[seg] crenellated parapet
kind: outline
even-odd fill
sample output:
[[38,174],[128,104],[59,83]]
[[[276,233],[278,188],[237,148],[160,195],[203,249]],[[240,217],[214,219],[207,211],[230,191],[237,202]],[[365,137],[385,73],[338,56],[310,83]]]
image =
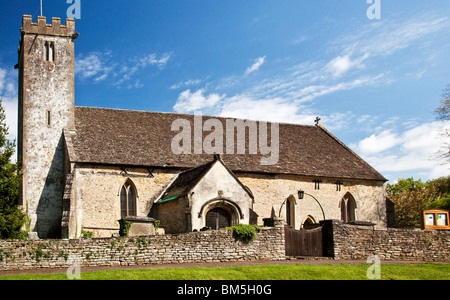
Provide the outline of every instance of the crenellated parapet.
[[75,19],[66,19],[66,25],[61,25],[61,19],[57,17],[53,17],[51,24],[46,24],[46,17],[42,16],[38,16],[38,22],[33,24],[31,15],[23,15],[22,25],[21,32],[32,34],[47,35],[62,36],[71,37],[75,35]]

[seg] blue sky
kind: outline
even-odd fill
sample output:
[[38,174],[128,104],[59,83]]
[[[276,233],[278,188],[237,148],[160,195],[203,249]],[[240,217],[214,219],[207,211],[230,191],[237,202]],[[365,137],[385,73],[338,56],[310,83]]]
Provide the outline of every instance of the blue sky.
[[[434,157],[444,142],[439,130],[450,127],[448,122],[437,122],[433,113],[441,98],[442,91],[450,81],[450,0],[380,0],[381,14],[379,20],[367,18],[367,10],[372,6],[365,0],[265,0],[151,0],[118,1],[106,0],[80,0],[81,19],[76,20],[76,30],[80,35],[76,42],[76,105],[127,109],[204,114],[313,125],[316,116],[321,116],[321,123],[392,182],[398,179],[412,176],[425,180],[450,174],[449,169]],[[8,0],[0,3],[0,95],[5,105],[12,139],[16,136],[17,108],[17,72],[12,68],[16,64],[22,14],[31,14],[35,23],[39,14],[39,0]],[[63,24],[70,6],[65,0],[43,0],[43,13],[49,24],[52,17],[61,17]]]

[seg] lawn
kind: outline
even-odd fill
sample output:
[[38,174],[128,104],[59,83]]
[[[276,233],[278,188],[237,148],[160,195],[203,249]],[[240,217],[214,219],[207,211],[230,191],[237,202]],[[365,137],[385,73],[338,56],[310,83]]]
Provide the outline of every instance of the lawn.
[[[345,265],[282,265],[260,266],[231,267],[215,268],[180,268],[158,269],[128,270],[91,272],[81,272],[81,279],[84,280],[315,280],[319,279],[326,280],[367,280],[366,272],[371,265],[366,264],[356,265]],[[381,265],[381,279],[384,280],[450,280],[450,264],[441,264],[425,263],[427,264],[409,265]],[[66,274],[52,274],[48,275],[32,275],[0,276],[0,280],[67,280]]]

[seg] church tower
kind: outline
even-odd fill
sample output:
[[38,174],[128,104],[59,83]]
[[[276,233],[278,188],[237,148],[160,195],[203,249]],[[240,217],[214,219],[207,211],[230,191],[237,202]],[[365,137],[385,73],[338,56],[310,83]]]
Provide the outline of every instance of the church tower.
[[26,229],[30,232],[36,232],[39,238],[56,238],[61,236],[62,201],[64,189],[64,147],[63,128],[74,129],[74,41],[78,35],[75,31],[75,21],[71,19],[66,19],[66,25],[61,25],[60,18],[52,18],[51,24],[46,24],[46,18],[39,16],[36,23],[32,23],[32,16],[24,14],[22,23],[18,65],[19,73],[18,141],[18,159],[22,166],[22,182],[19,202],[27,212],[28,218]]

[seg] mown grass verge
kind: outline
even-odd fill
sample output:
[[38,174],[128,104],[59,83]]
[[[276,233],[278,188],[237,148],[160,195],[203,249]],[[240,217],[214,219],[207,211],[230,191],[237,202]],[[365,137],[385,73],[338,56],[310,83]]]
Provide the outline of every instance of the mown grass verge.
[[[366,274],[370,265],[366,264],[356,265],[280,265],[233,267],[213,268],[182,268],[146,269],[88,272],[81,271],[81,279],[84,280],[319,280],[364,280],[368,279]],[[381,265],[381,280],[450,280],[450,264],[443,264],[425,263],[427,264],[407,265]],[[0,280],[67,280],[66,274],[50,274],[48,275],[32,275],[0,276]]]

